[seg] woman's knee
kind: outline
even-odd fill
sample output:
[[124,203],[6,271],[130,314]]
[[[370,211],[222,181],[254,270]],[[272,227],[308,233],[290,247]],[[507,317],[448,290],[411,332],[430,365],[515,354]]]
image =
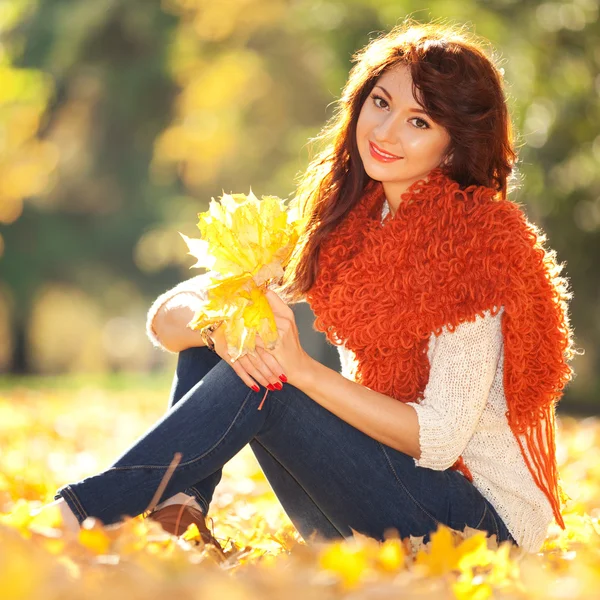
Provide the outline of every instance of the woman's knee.
[[199,347],[190,347],[179,352],[178,357],[177,370],[186,369],[193,369],[195,372],[200,371],[208,372],[222,360],[219,355],[210,351],[206,346],[201,346]]

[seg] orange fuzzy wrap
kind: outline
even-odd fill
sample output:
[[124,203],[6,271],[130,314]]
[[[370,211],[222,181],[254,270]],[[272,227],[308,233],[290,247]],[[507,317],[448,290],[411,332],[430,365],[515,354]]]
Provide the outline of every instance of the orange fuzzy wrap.
[[[464,190],[437,168],[427,178],[414,183],[404,195],[395,216],[388,215],[382,225],[381,214],[385,198],[381,182],[370,181],[360,200],[320,246],[318,275],[306,298],[316,316],[314,329],[324,332],[333,345],[343,344],[355,354],[358,364],[354,378],[358,383],[403,402],[422,400],[429,373],[427,350],[430,334],[441,335],[443,325],[449,330],[489,310],[495,315],[503,305],[502,329],[504,344],[504,390],[508,407],[507,418],[532,476],[551,504],[557,523],[563,528],[555,451],[555,405],[572,373],[567,361],[571,351],[565,280],[561,278],[552,252],[544,250],[542,234],[526,219],[518,204],[498,198],[494,189],[475,185]],[[461,457],[454,466],[470,478],[470,474]]]

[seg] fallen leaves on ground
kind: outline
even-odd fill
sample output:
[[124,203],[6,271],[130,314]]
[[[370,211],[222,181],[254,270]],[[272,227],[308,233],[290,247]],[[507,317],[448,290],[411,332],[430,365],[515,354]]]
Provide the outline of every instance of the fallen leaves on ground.
[[170,597],[179,599],[222,598],[229,600],[295,599],[456,598],[463,600],[512,599],[597,598],[600,587],[600,422],[595,419],[559,419],[558,458],[564,486],[569,498],[565,515],[566,531],[553,525],[540,554],[525,554],[476,530],[457,532],[441,527],[425,545],[422,538],[399,539],[392,531],[382,543],[356,532],[352,539],[307,545],[288,520],[248,447],[227,464],[211,505],[209,525],[225,550],[225,559],[211,545],[205,545],[193,526],[179,539],[166,534],[157,523],[139,516],[108,528],[91,518],[78,533],[70,533],[63,528],[58,511],[35,514],[42,505],[52,501],[56,488],[109,467],[119,449],[125,449],[158,418],[165,407],[166,391],[108,391],[91,386],[69,391],[37,390],[20,387],[0,395],[0,578],[2,599],[104,599],[108,594],[112,600]]

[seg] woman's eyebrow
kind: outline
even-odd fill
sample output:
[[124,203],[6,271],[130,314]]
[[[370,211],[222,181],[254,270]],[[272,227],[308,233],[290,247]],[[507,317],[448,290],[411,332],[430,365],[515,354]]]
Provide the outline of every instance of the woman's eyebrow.
[[392,100],[392,97],[387,90],[380,85],[376,85],[375,87],[379,87],[387,97],[391,100]]

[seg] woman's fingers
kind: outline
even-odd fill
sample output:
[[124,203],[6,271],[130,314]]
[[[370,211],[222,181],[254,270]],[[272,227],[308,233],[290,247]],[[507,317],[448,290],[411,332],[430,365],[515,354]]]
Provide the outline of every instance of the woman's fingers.
[[257,383],[266,388],[270,386],[275,387],[279,380],[278,376],[275,376],[261,360],[251,357],[247,354],[232,362],[230,357],[228,361],[234,370],[241,378],[248,387],[253,388]]
[[[260,382],[265,387],[271,385],[276,388],[279,381],[278,374],[274,373],[268,364],[264,361],[262,356],[255,352],[254,354],[248,353],[242,359],[246,359],[247,363],[245,361],[243,364],[249,374]],[[249,368],[245,367],[248,362],[252,366]]]
[[231,362],[231,358],[227,361],[236,373],[248,387],[254,389],[254,391],[258,391],[258,384],[250,377],[241,364],[239,364],[239,360],[237,361]]
[[262,348],[257,346],[257,350],[259,355],[264,363],[268,366],[270,370],[274,375],[277,382],[281,380],[280,376],[285,374],[282,368],[275,357],[271,354]]
[[274,312],[285,315],[289,318],[293,315],[293,310],[287,303],[283,301],[277,293],[272,290],[268,289],[265,291],[265,295]]
[[288,381],[287,380],[284,370],[275,357],[271,353],[266,350],[264,342],[258,334],[255,341],[256,349],[263,362],[268,365],[272,373],[276,376],[278,380],[284,383]]
[[233,362],[227,350],[227,344],[224,332],[224,328],[220,327],[212,335],[215,345],[215,349],[218,355],[229,363],[236,373],[244,382],[248,387],[253,388],[257,383],[267,388],[270,386],[277,389],[281,384],[279,376],[284,373],[274,357],[267,352],[257,347],[254,354],[247,353]]
[[257,391],[258,386],[256,381],[250,376],[239,360],[233,361],[231,356],[229,353],[224,331],[224,327],[220,327],[215,330],[212,336],[214,343],[216,353],[231,366],[236,373],[248,387]]

